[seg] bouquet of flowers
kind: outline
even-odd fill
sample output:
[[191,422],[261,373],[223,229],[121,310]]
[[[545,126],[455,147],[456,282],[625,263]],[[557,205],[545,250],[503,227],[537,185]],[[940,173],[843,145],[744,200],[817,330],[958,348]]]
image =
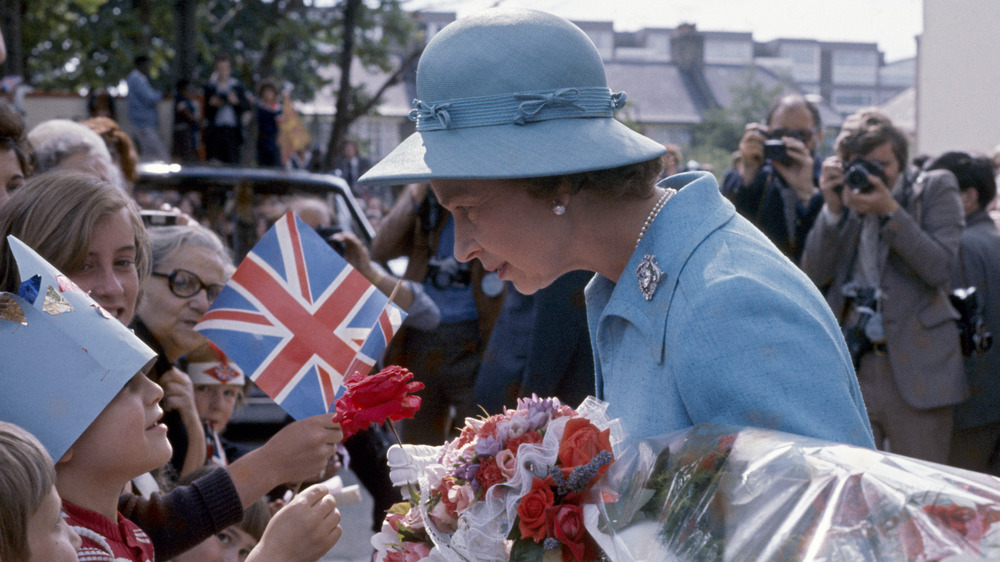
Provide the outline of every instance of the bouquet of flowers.
[[443,560],[540,560],[548,552],[567,560],[593,560],[599,556],[596,544],[587,534],[582,508],[600,496],[597,482],[614,462],[614,445],[621,439],[616,425],[606,418],[606,404],[589,397],[576,411],[553,398],[519,399],[517,408],[483,419],[468,419],[459,437],[436,450],[420,470],[409,502],[398,504],[389,513],[380,532],[372,541],[378,552],[376,560],[418,560],[424,558]]
[[587,529],[612,560],[887,560],[1000,559],[1000,495],[1000,479],[911,458],[762,429],[704,425],[631,444],[601,481],[616,492],[604,495],[591,507],[593,526]]

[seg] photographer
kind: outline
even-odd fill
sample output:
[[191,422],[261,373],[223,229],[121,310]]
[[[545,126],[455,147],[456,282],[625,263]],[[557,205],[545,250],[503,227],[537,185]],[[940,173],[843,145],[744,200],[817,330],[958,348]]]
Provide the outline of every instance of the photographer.
[[963,222],[961,201],[955,176],[946,171],[926,171],[910,182],[903,170],[907,157],[907,138],[884,116],[872,110],[862,110],[847,119],[835,144],[838,155],[824,160],[819,182],[825,205],[806,239],[801,268],[823,290],[834,313],[839,315],[850,348],[856,352],[856,369],[877,445],[885,448],[887,438],[892,452],[941,463],[948,458],[954,406],[967,396],[956,320],[958,315],[948,301],[949,279],[956,261]]
[[[1000,232],[986,210],[997,194],[993,163],[989,158],[961,152],[946,152],[928,163],[926,169],[948,169],[958,178],[966,225],[961,236],[960,259],[952,272],[952,288],[975,286],[980,308],[981,317],[987,331],[995,337],[1000,334]],[[995,345],[985,348],[981,340],[977,349],[965,357],[965,371],[969,384],[970,398],[955,407],[955,422],[948,465],[1000,476],[1000,383],[1000,351]]]
[[803,243],[823,204],[823,199],[817,188],[819,169],[816,150],[822,141],[821,121],[817,107],[800,95],[794,94],[777,99],[769,111],[765,125],[754,123],[747,124],[739,148],[742,166],[729,172],[723,182],[722,192],[735,206],[738,212],[754,224],[790,259],[796,263],[800,261]]

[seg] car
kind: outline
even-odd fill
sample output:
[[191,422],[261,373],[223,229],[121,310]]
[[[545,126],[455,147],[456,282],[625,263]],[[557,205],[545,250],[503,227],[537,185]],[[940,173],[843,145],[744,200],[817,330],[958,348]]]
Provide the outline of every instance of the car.
[[[201,165],[189,165],[155,162],[140,164],[134,189],[137,200],[149,204],[162,202],[165,195],[170,202],[197,194],[202,206],[199,219],[206,220],[230,244],[237,261],[246,255],[257,240],[258,230],[253,210],[270,196],[310,195],[323,197],[337,214],[333,230],[352,231],[367,247],[376,233],[346,182],[338,176],[272,168],[259,168]],[[292,419],[255,385],[248,394],[229,422],[226,432],[226,438],[237,443],[260,444]],[[160,213],[154,208],[143,212],[147,224],[167,223],[176,215],[170,213]]]

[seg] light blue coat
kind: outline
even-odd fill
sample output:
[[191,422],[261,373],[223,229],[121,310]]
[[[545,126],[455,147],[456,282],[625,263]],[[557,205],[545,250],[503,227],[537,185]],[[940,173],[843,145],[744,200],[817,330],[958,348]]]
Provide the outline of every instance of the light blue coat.
[[[704,423],[717,423],[768,428],[833,441],[874,448],[872,433],[852,364],[837,321],[815,285],[722,197],[712,174],[696,171],[672,176],[658,185],[679,190],[653,221],[617,284],[597,274],[586,290],[589,329],[595,358],[597,396],[609,402],[609,415],[621,419],[630,441]],[[652,300],[646,302],[640,291],[635,272],[644,254],[653,254],[664,275]]]

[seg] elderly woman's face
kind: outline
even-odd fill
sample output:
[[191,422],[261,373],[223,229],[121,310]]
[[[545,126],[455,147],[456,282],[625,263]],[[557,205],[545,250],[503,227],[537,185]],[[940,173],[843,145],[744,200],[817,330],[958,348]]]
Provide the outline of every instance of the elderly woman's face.
[[126,325],[133,320],[139,287],[138,274],[136,263],[136,237],[127,209],[122,208],[118,212],[106,215],[98,220],[91,235],[83,265],[77,271],[66,271],[70,279],[113,316]]
[[203,286],[223,285],[227,282],[226,265],[213,251],[199,246],[182,245],[154,268],[154,273],[144,289],[144,296],[138,312],[139,316],[162,346],[168,359],[174,361],[206,342],[205,338],[193,329],[209,307],[210,303],[206,289],[200,288],[192,297],[178,297],[171,289],[169,276],[178,270],[184,270],[197,276]]
[[502,180],[431,180],[431,186],[442,205],[451,212],[455,220],[455,258],[463,262],[479,259],[487,271],[495,271],[502,280],[511,281],[521,294],[531,294],[547,286],[566,271],[566,262],[570,257],[560,249],[560,235],[565,233],[569,219],[553,214],[554,203],[531,196],[521,182]]

